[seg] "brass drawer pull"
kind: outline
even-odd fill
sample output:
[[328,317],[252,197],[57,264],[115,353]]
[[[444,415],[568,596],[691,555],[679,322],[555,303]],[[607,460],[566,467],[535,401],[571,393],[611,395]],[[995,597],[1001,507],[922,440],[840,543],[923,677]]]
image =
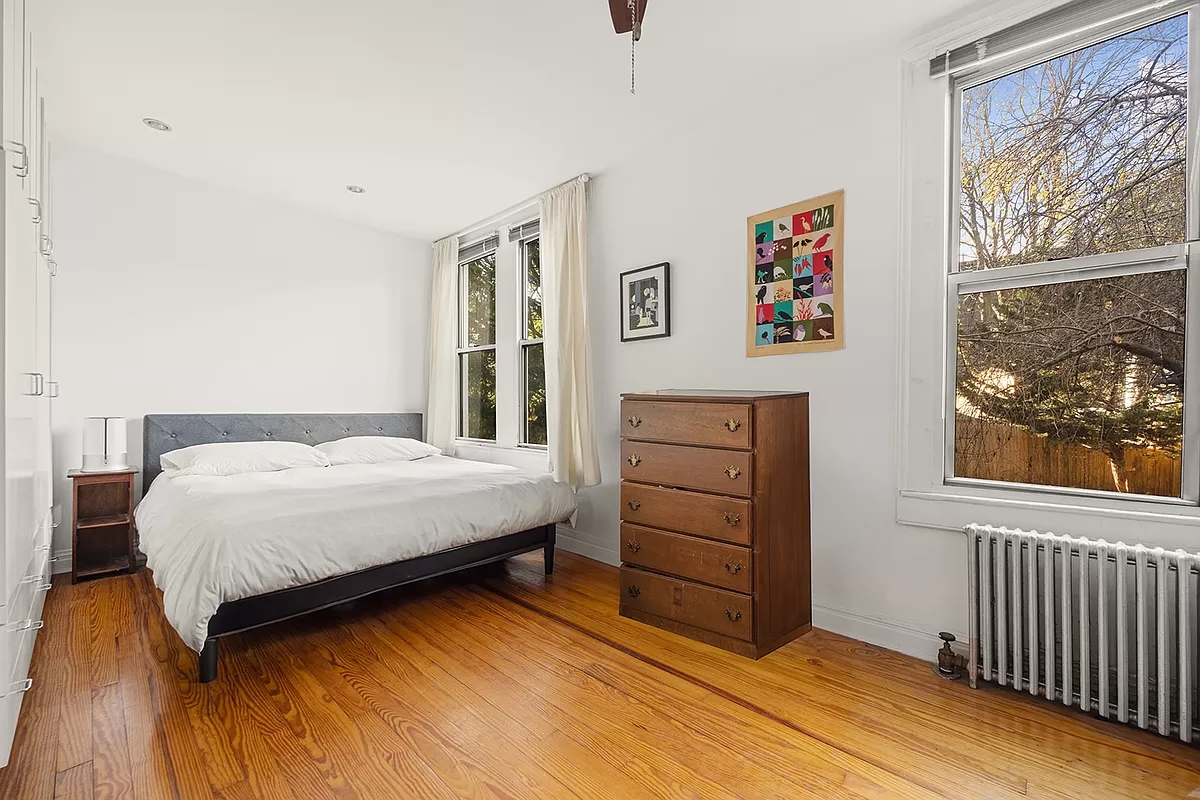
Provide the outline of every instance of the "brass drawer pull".
[[743,567],[740,561],[732,563],[727,562],[724,564],[724,568],[733,574],[737,574],[741,571]]
[[738,419],[731,418],[725,421],[724,426],[731,432],[735,432],[741,427],[741,423]]
[[727,524],[731,526],[735,526],[741,522],[741,515],[736,513],[728,512],[724,512],[724,519]]
[[627,544],[628,549],[632,552],[637,553],[642,547],[640,543],[635,540],[630,540]]
[[627,460],[631,467],[635,467],[639,465],[642,459],[637,454],[631,454]]
[[627,505],[631,511],[637,511],[641,508],[641,503],[637,499],[628,501]]
[[724,612],[728,619],[735,622],[741,619],[741,615],[740,611],[733,609],[726,608]]
[[741,473],[741,469],[733,465],[730,465],[725,468],[724,472],[727,474],[730,479],[735,479],[739,477]]
[[627,420],[630,427],[635,428],[639,427],[642,422],[641,418],[635,415],[631,415]]
[[630,597],[637,598],[641,593],[641,589],[634,585],[630,585],[628,588],[628,593]]

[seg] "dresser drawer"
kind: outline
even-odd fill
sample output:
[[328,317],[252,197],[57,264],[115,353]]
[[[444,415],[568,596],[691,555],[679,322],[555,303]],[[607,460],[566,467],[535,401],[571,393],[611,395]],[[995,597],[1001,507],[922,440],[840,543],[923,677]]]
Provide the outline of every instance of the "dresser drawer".
[[684,487],[731,495],[748,496],[752,493],[751,456],[749,452],[733,451],[640,442],[624,440],[621,446],[621,479],[650,483]]
[[752,591],[750,549],[624,523],[621,526],[621,552],[624,561],[629,564],[745,593]]
[[753,618],[751,597],[682,580],[653,574],[623,565],[621,569],[621,607],[637,610],[706,630],[749,641],[753,639]]
[[622,400],[622,436],[637,439],[710,446],[750,449],[752,440],[752,426],[751,405]]
[[751,541],[751,506],[750,501],[626,482],[621,483],[621,515],[623,520],[635,523],[748,546]]

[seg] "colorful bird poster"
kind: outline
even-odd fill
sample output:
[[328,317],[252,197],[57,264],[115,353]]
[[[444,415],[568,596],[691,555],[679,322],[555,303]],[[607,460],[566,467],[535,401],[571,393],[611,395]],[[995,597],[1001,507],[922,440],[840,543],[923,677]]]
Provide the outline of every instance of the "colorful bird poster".
[[842,320],[843,246],[843,190],[753,216],[748,218],[749,258],[749,281],[747,351],[748,357],[839,349],[844,347]]

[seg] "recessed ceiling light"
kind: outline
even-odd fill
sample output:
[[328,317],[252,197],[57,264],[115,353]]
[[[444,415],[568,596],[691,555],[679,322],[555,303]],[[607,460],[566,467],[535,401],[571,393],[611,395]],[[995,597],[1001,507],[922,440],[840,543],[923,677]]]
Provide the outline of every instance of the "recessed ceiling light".
[[170,125],[160,120],[153,118],[144,118],[143,123],[147,126],[157,131],[165,132],[169,132],[173,129]]
[[346,189],[350,192],[356,194],[361,194],[365,193],[366,189],[360,186],[351,184],[346,186]]

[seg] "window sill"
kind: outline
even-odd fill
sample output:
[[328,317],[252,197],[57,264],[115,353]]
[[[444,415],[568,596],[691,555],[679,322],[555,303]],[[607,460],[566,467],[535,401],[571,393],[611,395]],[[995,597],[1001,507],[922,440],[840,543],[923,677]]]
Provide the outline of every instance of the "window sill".
[[1152,501],[1092,500],[1078,497],[1034,495],[1005,491],[992,491],[946,485],[927,490],[902,489],[897,493],[896,518],[900,525],[957,532],[970,523],[990,524],[1106,539],[1110,541],[1121,540],[1171,548],[1184,547],[1194,551],[1200,544],[1200,508],[1158,503]]
[[455,446],[455,457],[471,460],[504,464],[530,470],[549,470],[549,460],[548,449],[544,447],[525,445],[508,446],[476,440],[458,439]]

